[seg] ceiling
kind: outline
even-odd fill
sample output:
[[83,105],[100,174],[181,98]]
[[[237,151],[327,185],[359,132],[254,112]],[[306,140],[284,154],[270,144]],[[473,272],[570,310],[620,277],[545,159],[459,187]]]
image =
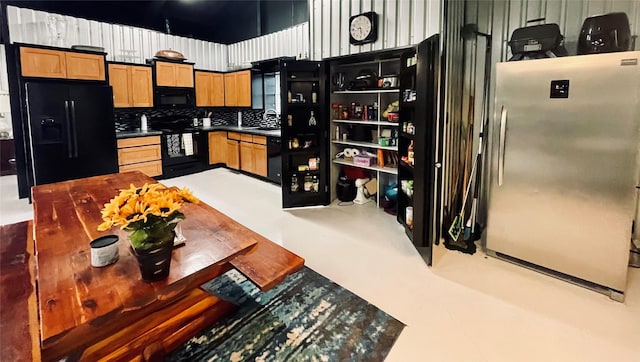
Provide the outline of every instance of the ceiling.
[[233,43],[284,29],[309,20],[307,0],[167,0],[141,1],[62,1],[6,0],[5,3],[21,7],[56,13],[105,22],[141,27],[175,35],[190,37],[225,44]]

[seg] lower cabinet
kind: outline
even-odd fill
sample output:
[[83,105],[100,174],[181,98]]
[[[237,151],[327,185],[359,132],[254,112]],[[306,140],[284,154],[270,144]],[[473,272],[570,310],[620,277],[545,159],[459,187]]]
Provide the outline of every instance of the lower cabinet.
[[151,177],[162,175],[162,169],[160,141],[160,136],[146,136],[140,137],[121,139],[117,140],[118,148],[118,152],[119,172],[124,172],[138,170]]
[[209,163],[210,165],[222,163],[227,163],[227,132],[221,131],[217,131],[215,132],[209,132],[208,136],[209,158]]
[[243,134],[241,138],[240,151],[240,156],[241,170],[262,176],[267,178],[267,164],[266,141],[266,136],[259,136]]
[[229,168],[240,170],[264,177],[268,177],[268,167],[266,137],[235,132],[214,131],[208,133],[209,157],[209,165],[224,163]]
[[228,132],[227,137],[226,163],[227,167],[235,169],[240,169],[240,134],[235,132]]

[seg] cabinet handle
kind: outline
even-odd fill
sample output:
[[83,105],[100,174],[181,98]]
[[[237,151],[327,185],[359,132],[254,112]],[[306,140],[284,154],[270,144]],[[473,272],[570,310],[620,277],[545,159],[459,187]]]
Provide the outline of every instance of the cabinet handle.
[[65,100],[65,113],[66,123],[65,127],[67,132],[67,144],[68,158],[73,158],[72,127],[71,129],[72,126],[69,113],[69,102]]
[[503,182],[504,172],[505,145],[507,116],[507,109],[503,106],[501,113],[500,127],[499,138],[498,166],[498,186],[502,186]]
[[76,118],[75,105],[75,101],[71,101],[71,113],[70,111],[71,116],[71,120],[73,127],[73,139],[74,157],[78,159],[78,146],[77,129]]

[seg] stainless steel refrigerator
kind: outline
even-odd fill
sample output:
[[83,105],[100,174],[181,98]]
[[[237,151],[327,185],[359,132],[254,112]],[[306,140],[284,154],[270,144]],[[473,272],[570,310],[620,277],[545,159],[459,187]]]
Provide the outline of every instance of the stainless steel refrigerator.
[[626,284],[630,244],[636,201],[636,193],[640,172],[639,150],[640,138],[640,52],[620,52],[614,53],[499,63],[496,70],[495,114],[489,130],[491,136],[487,201],[487,221],[484,243],[488,254],[504,258],[610,295],[612,299],[622,301]]
[[26,86],[28,120],[29,148],[28,160],[31,186],[98,175],[118,172],[117,147],[113,114],[113,101],[112,90],[110,86],[93,84],[28,82]]

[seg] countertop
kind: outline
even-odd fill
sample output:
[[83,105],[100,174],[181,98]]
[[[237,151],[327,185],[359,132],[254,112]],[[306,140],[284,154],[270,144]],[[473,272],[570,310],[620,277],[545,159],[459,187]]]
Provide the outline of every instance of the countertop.
[[[211,127],[195,127],[199,131],[205,132],[216,131],[227,131],[245,133],[263,136],[274,137],[281,137],[281,129],[273,130],[261,130],[256,127],[221,126],[213,126]],[[163,133],[160,131],[149,130],[147,131],[128,131],[116,132],[116,138],[119,139],[159,135]]]

